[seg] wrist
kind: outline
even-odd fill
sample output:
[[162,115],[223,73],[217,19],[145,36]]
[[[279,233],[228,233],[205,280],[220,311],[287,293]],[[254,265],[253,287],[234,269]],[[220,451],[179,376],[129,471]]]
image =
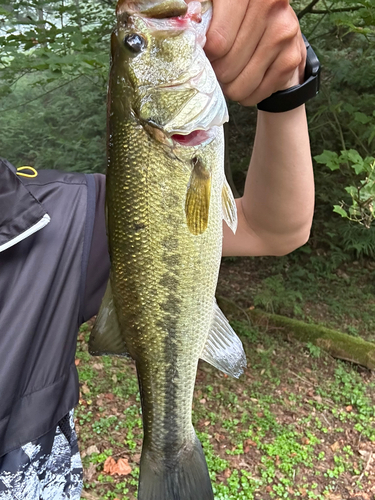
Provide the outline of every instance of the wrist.
[[306,121],[306,105],[302,104],[294,109],[282,112],[275,113],[261,110],[257,109],[258,123],[260,122],[268,128],[271,127],[282,128],[287,127],[291,127],[293,122],[299,124],[298,126]]

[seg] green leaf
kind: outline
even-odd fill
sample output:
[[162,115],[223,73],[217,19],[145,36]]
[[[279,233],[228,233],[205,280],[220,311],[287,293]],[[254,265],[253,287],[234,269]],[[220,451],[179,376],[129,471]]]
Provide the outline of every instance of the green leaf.
[[365,171],[366,170],[363,162],[361,163],[359,163],[351,165],[351,167],[355,172],[358,175]]
[[344,218],[348,218],[348,214],[347,213],[341,206],[337,205],[335,205],[333,210],[334,212],[339,214],[340,215]]
[[355,150],[354,149],[350,149],[350,150],[344,152],[343,150],[342,155],[347,157],[352,163],[363,164],[363,159],[361,155]]
[[373,140],[375,136],[375,127],[373,127],[370,135],[368,139],[368,145],[370,145]]
[[354,112],[354,117],[357,122],[364,124],[366,124],[372,121],[372,118],[361,112],[356,112],[355,114]]
[[353,186],[349,186],[345,188],[345,190],[353,199],[357,194],[357,188]]
[[328,150],[324,150],[322,154],[315,156],[314,155],[314,159],[317,163],[322,164],[324,164],[333,171],[339,169],[340,167],[339,157],[338,157],[337,153]]
[[348,113],[353,114],[353,112],[354,112],[356,108],[352,105],[350,103],[346,103],[343,105],[343,109],[348,112]]

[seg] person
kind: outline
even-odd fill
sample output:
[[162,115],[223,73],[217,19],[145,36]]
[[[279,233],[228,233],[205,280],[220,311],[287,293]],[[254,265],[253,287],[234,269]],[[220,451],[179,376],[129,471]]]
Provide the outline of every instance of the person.
[[[0,412],[0,500],[79,499],[82,486],[82,469],[73,419],[73,409],[79,398],[78,378],[74,360],[78,326],[97,313],[108,277],[109,267],[104,218],[105,176],[42,171],[36,178],[20,177],[16,169],[4,159],[0,164]],[[235,236],[224,226],[223,255],[284,255],[304,244],[308,239],[313,215],[314,187],[307,125],[304,104],[290,111],[281,113],[259,111],[255,142],[243,197],[237,201],[239,224]],[[226,96],[245,105],[255,105],[275,92],[301,83],[304,77],[306,50],[296,17],[287,0],[213,0],[213,19],[207,38],[206,50]]]

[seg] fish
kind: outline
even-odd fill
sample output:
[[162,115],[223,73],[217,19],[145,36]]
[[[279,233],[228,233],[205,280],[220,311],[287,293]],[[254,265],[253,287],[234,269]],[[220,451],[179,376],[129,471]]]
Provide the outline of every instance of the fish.
[[89,342],[89,352],[94,355],[108,354],[130,356],[135,362],[140,390],[144,436],[141,455],[138,500],[213,500],[213,491],[203,450],[192,425],[192,403],[198,362],[201,358],[231,376],[239,377],[247,364],[242,344],[216,303],[215,296],[222,250],[223,219],[235,233],[237,225],[236,204],[224,173],[224,145],[223,124],[228,118],[226,101],[203,48],[212,13],[211,2],[167,0],[157,2],[120,0],[117,6],[117,23],[111,38],[111,65],[108,89],[106,207],[108,242],[111,262],[110,279]]

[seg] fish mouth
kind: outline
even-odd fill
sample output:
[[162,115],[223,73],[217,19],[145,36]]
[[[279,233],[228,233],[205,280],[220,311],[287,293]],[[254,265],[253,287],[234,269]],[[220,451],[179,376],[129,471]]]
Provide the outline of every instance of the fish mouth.
[[207,130],[195,130],[190,133],[185,135],[181,134],[175,134],[171,135],[171,139],[176,143],[182,146],[187,146],[189,147],[202,145],[202,144],[212,140],[216,135],[213,129]]

